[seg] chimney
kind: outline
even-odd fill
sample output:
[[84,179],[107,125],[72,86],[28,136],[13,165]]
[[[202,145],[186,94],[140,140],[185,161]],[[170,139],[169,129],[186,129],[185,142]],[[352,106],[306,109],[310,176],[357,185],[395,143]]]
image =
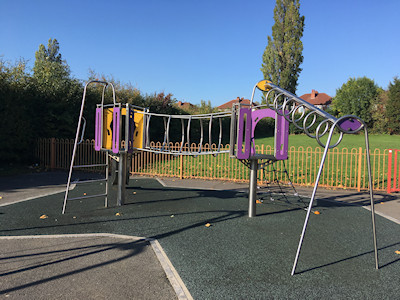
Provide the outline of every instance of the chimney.
[[317,91],[313,89],[311,93],[311,99],[315,99],[318,94],[318,91]]

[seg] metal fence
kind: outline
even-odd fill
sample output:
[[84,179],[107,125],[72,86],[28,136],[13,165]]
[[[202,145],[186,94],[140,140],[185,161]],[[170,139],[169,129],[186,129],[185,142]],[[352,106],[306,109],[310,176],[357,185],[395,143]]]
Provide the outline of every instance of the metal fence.
[[[158,154],[142,151],[133,154],[132,159],[131,174],[185,178],[212,179],[235,181],[247,181],[249,174],[247,167],[238,160],[229,158],[229,154],[225,153],[217,155],[181,156],[175,156],[171,154]],[[320,182],[320,186],[336,188],[348,188],[360,190],[368,189],[368,177],[365,148],[334,148],[328,152]],[[272,181],[276,179],[284,183],[289,183],[288,174],[293,184],[309,186],[314,185],[316,176],[323,152],[322,148],[300,147],[296,148],[292,146],[289,150],[289,158],[285,161],[279,161],[260,170],[258,176],[259,180]],[[53,139],[38,139],[36,154],[42,166],[53,169],[69,169],[73,146],[73,140],[51,138]],[[388,150],[376,149],[370,152],[374,190],[385,191],[387,187]],[[94,140],[86,140],[77,147],[76,164],[95,164],[105,162],[106,157],[105,153],[94,151]],[[273,147],[262,145],[256,147],[256,152],[264,154],[273,154]],[[181,149],[180,143],[173,144],[168,145],[172,151]],[[205,152],[210,146],[206,144],[202,148]],[[195,152],[196,145],[192,144],[190,148]],[[211,148],[216,150],[217,146],[213,144]],[[229,149],[229,145],[225,145],[224,149]],[[155,144],[151,146],[160,147],[161,145]],[[189,145],[185,145],[186,151]]]

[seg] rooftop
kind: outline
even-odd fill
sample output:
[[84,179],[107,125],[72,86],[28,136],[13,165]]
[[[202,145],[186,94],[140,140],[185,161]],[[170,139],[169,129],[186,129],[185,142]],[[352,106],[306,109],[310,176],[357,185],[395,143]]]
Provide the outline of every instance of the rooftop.
[[327,105],[331,104],[332,99],[333,98],[325,93],[320,93],[317,91],[313,89],[311,93],[305,94],[299,97],[302,99],[314,105]]

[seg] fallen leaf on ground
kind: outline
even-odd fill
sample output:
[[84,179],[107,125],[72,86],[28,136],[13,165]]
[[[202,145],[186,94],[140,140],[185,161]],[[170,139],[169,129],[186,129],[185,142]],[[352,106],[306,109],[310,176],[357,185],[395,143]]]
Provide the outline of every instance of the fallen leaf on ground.
[[118,216],[121,216],[121,213],[118,212],[114,215]]
[[318,215],[322,214],[318,211],[314,211],[314,214]]
[[39,217],[41,218],[39,219],[45,219],[49,217],[47,215],[43,215]]
[[400,255],[400,250],[396,250],[395,253]]
[[205,224],[205,227],[211,227],[211,225],[212,224],[209,223]]
[[263,202],[261,200],[257,199],[256,202],[257,204],[261,204]]

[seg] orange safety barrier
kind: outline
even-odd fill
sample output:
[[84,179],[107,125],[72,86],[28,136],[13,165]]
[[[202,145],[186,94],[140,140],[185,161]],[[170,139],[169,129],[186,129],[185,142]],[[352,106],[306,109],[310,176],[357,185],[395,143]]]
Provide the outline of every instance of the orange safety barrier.
[[[186,178],[213,179],[246,182],[249,174],[247,167],[238,160],[229,158],[229,153],[222,153],[218,155],[178,156],[163,153],[159,154],[148,152],[137,152],[132,155],[131,175],[140,175],[174,177],[182,179]],[[363,190],[368,189],[368,180],[365,148],[333,148],[328,153],[319,185],[325,187]],[[282,171],[286,168],[292,182],[297,185],[313,186],[323,152],[321,147],[295,147],[291,146],[288,153],[289,158],[285,161],[279,161],[274,165],[277,171],[274,175],[270,166],[258,171],[258,178],[264,178],[271,182],[276,179],[284,183],[290,181],[286,174]],[[72,153],[73,139],[52,139],[38,139],[36,153],[42,167],[53,169],[68,169]],[[393,159],[389,151],[400,151],[400,150],[384,150],[376,149],[370,152],[374,190],[393,192],[394,187],[400,189],[400,183],[393,184],[392,174],[396,174],[394,181],[400,180],[400,175],[396,173],[400,168],[388,160]],[[84,140],[78,147],[76,160],[77,164],[99,164],[105,162],[106,154],[101,152],[94,151],[94,140]],[[256,145],[256,152],[264,154],[273,154],[273,148],[269,145]],[[169,143],[170,150],[179,150],[181,145]],[[189,150],[196,152],[198,145],[193,143]],[[160,147],[161,143],[152,143],[151,147]],[[188,152],[190,146],[185,144],[183,150]],[[202,146],[205,151],[211,147],[207,144]],[[214,143],[211,148],[216,150],[217,146]],[[229,145],[225,145],[223,149],[229,149]],[[95,167],[90,171],[98,171]],[[393,186],[389,189],[389,181]],[[395,152],[395,159],[397,159],[397,152]],[[391,166],[396,169],[392,171]]]
[[[398,152],[400,152],[400,150],[394,149],[389,149],[388,152],[389,153],[388,158],[388,165],[387,186],[387,191],[388,193],[400,191],[400,173],[399,175],[400,168],[398,168]],[[394,160],[393,157],[393,152],[394,154]]]

